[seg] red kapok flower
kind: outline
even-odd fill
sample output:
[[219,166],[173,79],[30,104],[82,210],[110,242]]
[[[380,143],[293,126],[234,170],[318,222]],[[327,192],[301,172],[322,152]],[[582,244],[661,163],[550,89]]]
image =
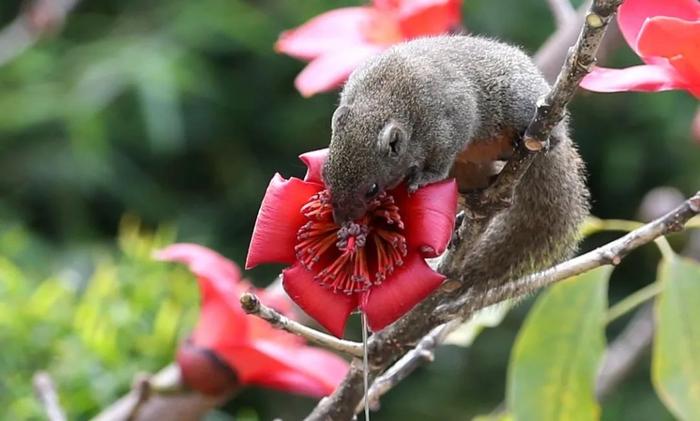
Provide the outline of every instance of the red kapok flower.
[[281,263],[292,265],[283,271],[283,286],[291,298],[305,311],[333,334],[341,338],[349,314],[358,308],[366,314],[370,328],[376,331],[393,322],[416,305],[442,283],[444,276],[432,270],[425,261],[425,257],[436,257],[445,250],[452,233],[457,205],[457,188],[453,179],[425,186],[410,196],[403,185],[381,194],[374,200],[365,216],[341,228],[333,222],[329,194],[322,181],[321,170],[328,151],[324,149],[299,156],[308,168],[305,180],[291,178],[287,180],[276,174],[271,181],[260,208],[246,262],[247,269],[262,263]]
[[626,0],[620,7],[618,15],[618,23],[625,39],[630,46],[646,64],[622,69],[596,68],[582,80],[581,86],[589,90],[603,92],[630,91],[646,91],[651,92],[675,89],[684,89],[700,99],[700,3],[696,0]]
[[275,46],[276,50],[299,59],[312,62],[296,77],[295,86],[305,97],[336,88],[343,83],[355,67],[367,58],[380,52],[393,44],[418,37],[449,33],[461,24],[461,0],[374,0],[371,5],[363,7],[352,7],[336,9],[319,15],[298,28],[282,33]]
[[179,348],[177,358],[185,383],[195,389],[208,394],[221,393],[236,385],[255,385],[318,397],[330,394],[345,375],[349,364],[332,353],[305,345],[301,338],[274,328],[259,318],[245,314],[240,306],[239,297],[244,292],[253,290],[263,302],[284,313],[289,313],[292,304],[282,291],[255,290],[250,283],[242,279],[238,266],[210,249],[194,244],[175,244],[157,252],[156,258],[166,261],[174,261],[186,264],[197,277],[202,298],[199,320],[189,339]]

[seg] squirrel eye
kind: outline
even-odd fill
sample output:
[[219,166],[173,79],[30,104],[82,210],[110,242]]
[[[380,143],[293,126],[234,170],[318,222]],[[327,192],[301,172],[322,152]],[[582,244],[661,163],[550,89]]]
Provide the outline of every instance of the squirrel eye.
[[375,183],[371,185],[365,196],[368,198],[372,198],[375,196],[379,193],[379,186]]

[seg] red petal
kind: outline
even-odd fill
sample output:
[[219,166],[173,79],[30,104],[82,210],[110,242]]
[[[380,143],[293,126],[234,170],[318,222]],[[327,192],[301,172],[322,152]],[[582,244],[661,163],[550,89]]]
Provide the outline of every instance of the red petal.
[[[223,357],[235,370],[242,384],[247,384],[273,388],[289,392],[304,394],[317,397],[329,394],[342,379],[347,369],[347,364],[338,357],[327,352],[304,346],[297,348],[286,346],[280,346],[271,342],[265,343],[259,342],[252,346],[231,348]],[[323,358],[319,358],[320,353],[325,354]]]
[[324,184],[322,177],[322,171],[323,165],[328,155],[328,148],[312,151],[300,155],[299,157],[307,167],[307,172],[305,176],[304,181]]
[[283,286],[291,298],[310,316],[335,336],[342,337],[347,319],[352,311],[357,307],[357,296],[334,293],[321,285],[313,279],[314,274],[296,263],[293,267],[283,270]]
[[368,58],[378,53],[383,50],[386,46],[378,45],[364,44],[333,51],[325,54],[314,60],[299,74],[295,80],[295,85],[299,91],[303,96],[308,97],[320,92],[329,91],[338,87],[342,84],[356,67]]
[[249,269],[263,263],[281,263],[292,264],[296,258],[294,250],[297,232],[306,221],[304,217],[300,212],[301,207],[308,201],[311,196],[322,189],[319,185],[292,178],[286,180],[276,173],[268,187],[262,202],[257,218],[252,236],[245,267]]
[[423,36],[438,35],[447,33],[461,23],[461,1],[449,0],[417,0],[413,1],[405,1],[401,6],[399,14],[400,21],[400,25],[403,35],[408,39]]
[[580,85],[582,88],[599,92],[611,92],[630,91],[653,92],[684,88],[685,83],[672,66],[668,65],[646,65],[634,66],[622,69],[614,69],[597,67],[583,79]]
[[409,195],[403,185],[391,192],[394,196],[405,226],[406,238],[410,249],[421,251],[424,257],[434,257],[443,253],[452,235],[457,208],[457,186],[453,178],[422,187],[414,193]]
[[414,252],[408,255],[404,264],[399,268],[386,280],[381,284],[370,289],[363,298],[360,307],[366,314],[369,326],[373,331],[377,331],[392,323],[410,310],[418,303],[424,299],[442,283],[445,277],[431,269],[420,255]]
[[637,51],[637,43],[638,37],[645,20],[650,17],[661,16],[676,17],[687,20],[693,21],[700,18],[700,3],[696,0],[625,0],[619,8],[618,17],[618,23],[621,31],[625,39],[632,49]]
[[696,92],[700,91],[700,20],[693,22],[686,21],[676,18],[658,17],[647,20],[643,26],[638,39],[638,48],[641,56],[659,56],[669,59],[671,64],[685,80],[688,85],[695,87]]
[[[259,341],[254,344],[255,348],[262,353],[284,364],[289,368],[289,372],[297,374],[291,378],[287,373],[283,378],[288,381],[293,380],[296,384],[296,391],[319,397],[330,394],[344,377],[348,369],[348,363],[344,360],[331,352],[308,346],[288,347],[267,341]],[[301,387],[304,383],[308,388],[304,392]]]
[[298,28],[282,33],[275,46],[275,50],[303,60],[310,60],[329,52],[347,49],[366,42],[362,29],[368,25],[374,13],[367,7],[351,7],[332,10],[317,16]]
[[237,265],[210,249],[194,244],[175,244],[156,253],[156,258],[160,260],[180,262],[186,264],[191,271],[197,276],[201,297],[201,305],[199,319],[191,337],[194,345],[216,351],[222,348],[245,341],[248,334],[248,320],[238,301],[241,293],[251,288],[250,284],[241,279],[240,271]]
[[177,352],[176,359],[181,372],[184,383],[193,389],[208,395],[218,395],[230,390],[238,385],[238,381],[236,376],[232,369],[221,360],[211,351],[207,349],[201,348],[187,341],[181,344]]
[[210,249],[200,245],[189,243],[177,243],[156,252],[153,256],[158,260],[176,262],[186,264],[192,273],[199,277],[209,278],[214,282],[220,282],[226,285],[237,285],[241,280],[241,273],[239,267],[233,262],[214,251]]

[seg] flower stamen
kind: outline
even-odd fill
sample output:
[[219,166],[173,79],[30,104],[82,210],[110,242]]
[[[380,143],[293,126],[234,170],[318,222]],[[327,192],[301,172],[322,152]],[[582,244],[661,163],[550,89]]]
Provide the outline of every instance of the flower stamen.
[[[395,269],[403,264],[403,259],[407,254],[407,243],[403,233],[404,225],[400,215],[400,210],[391,195],[382,193],[369,204],[367,213],[361,219],[339,226],[332,220],[332,207],[328,190],[324,190],[312,196],[301,209],[301,213],[309,220],[298,230],[295,251],[298,260],[305,268],[316,273],[314,279],[324,286],[334,291],[349,294],[368,290],[371,286],[381,284]],[[318,264],[326,266],[318,270],[314,267]],[[366,247],[370,241],[374,247]]]

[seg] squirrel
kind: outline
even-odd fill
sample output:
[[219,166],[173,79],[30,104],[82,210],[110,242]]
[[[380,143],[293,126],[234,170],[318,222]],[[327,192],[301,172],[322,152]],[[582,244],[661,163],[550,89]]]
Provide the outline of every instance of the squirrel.
[[[359,218],[366,212],[368,203],[380,193],[405,182],[410,193],[424,185],[455,176],[461,193],[486,188],[512,153],[534,115],[537,100],[551,89],[531,59],[519,48],[487,38],[465,35],[450,35],[417,39],[396,45],[368,60],[351,73],[341,93],[339,104],[332,117],[332,132],[328,156],[322,171],[325,183],[330,192],[334,220],[340,224]],[[568,122],[566,118],[553,129],[548,150],[538,153],[516,187],[511,205],[496,214],[468,252],[466,272],[460,274],[461,279],[487,287],[505,284],[510,280],[547,267],[568,257],[578,244],[578,228],[589,212],[589,194],[586,186],[583,163],[568,133]]]

